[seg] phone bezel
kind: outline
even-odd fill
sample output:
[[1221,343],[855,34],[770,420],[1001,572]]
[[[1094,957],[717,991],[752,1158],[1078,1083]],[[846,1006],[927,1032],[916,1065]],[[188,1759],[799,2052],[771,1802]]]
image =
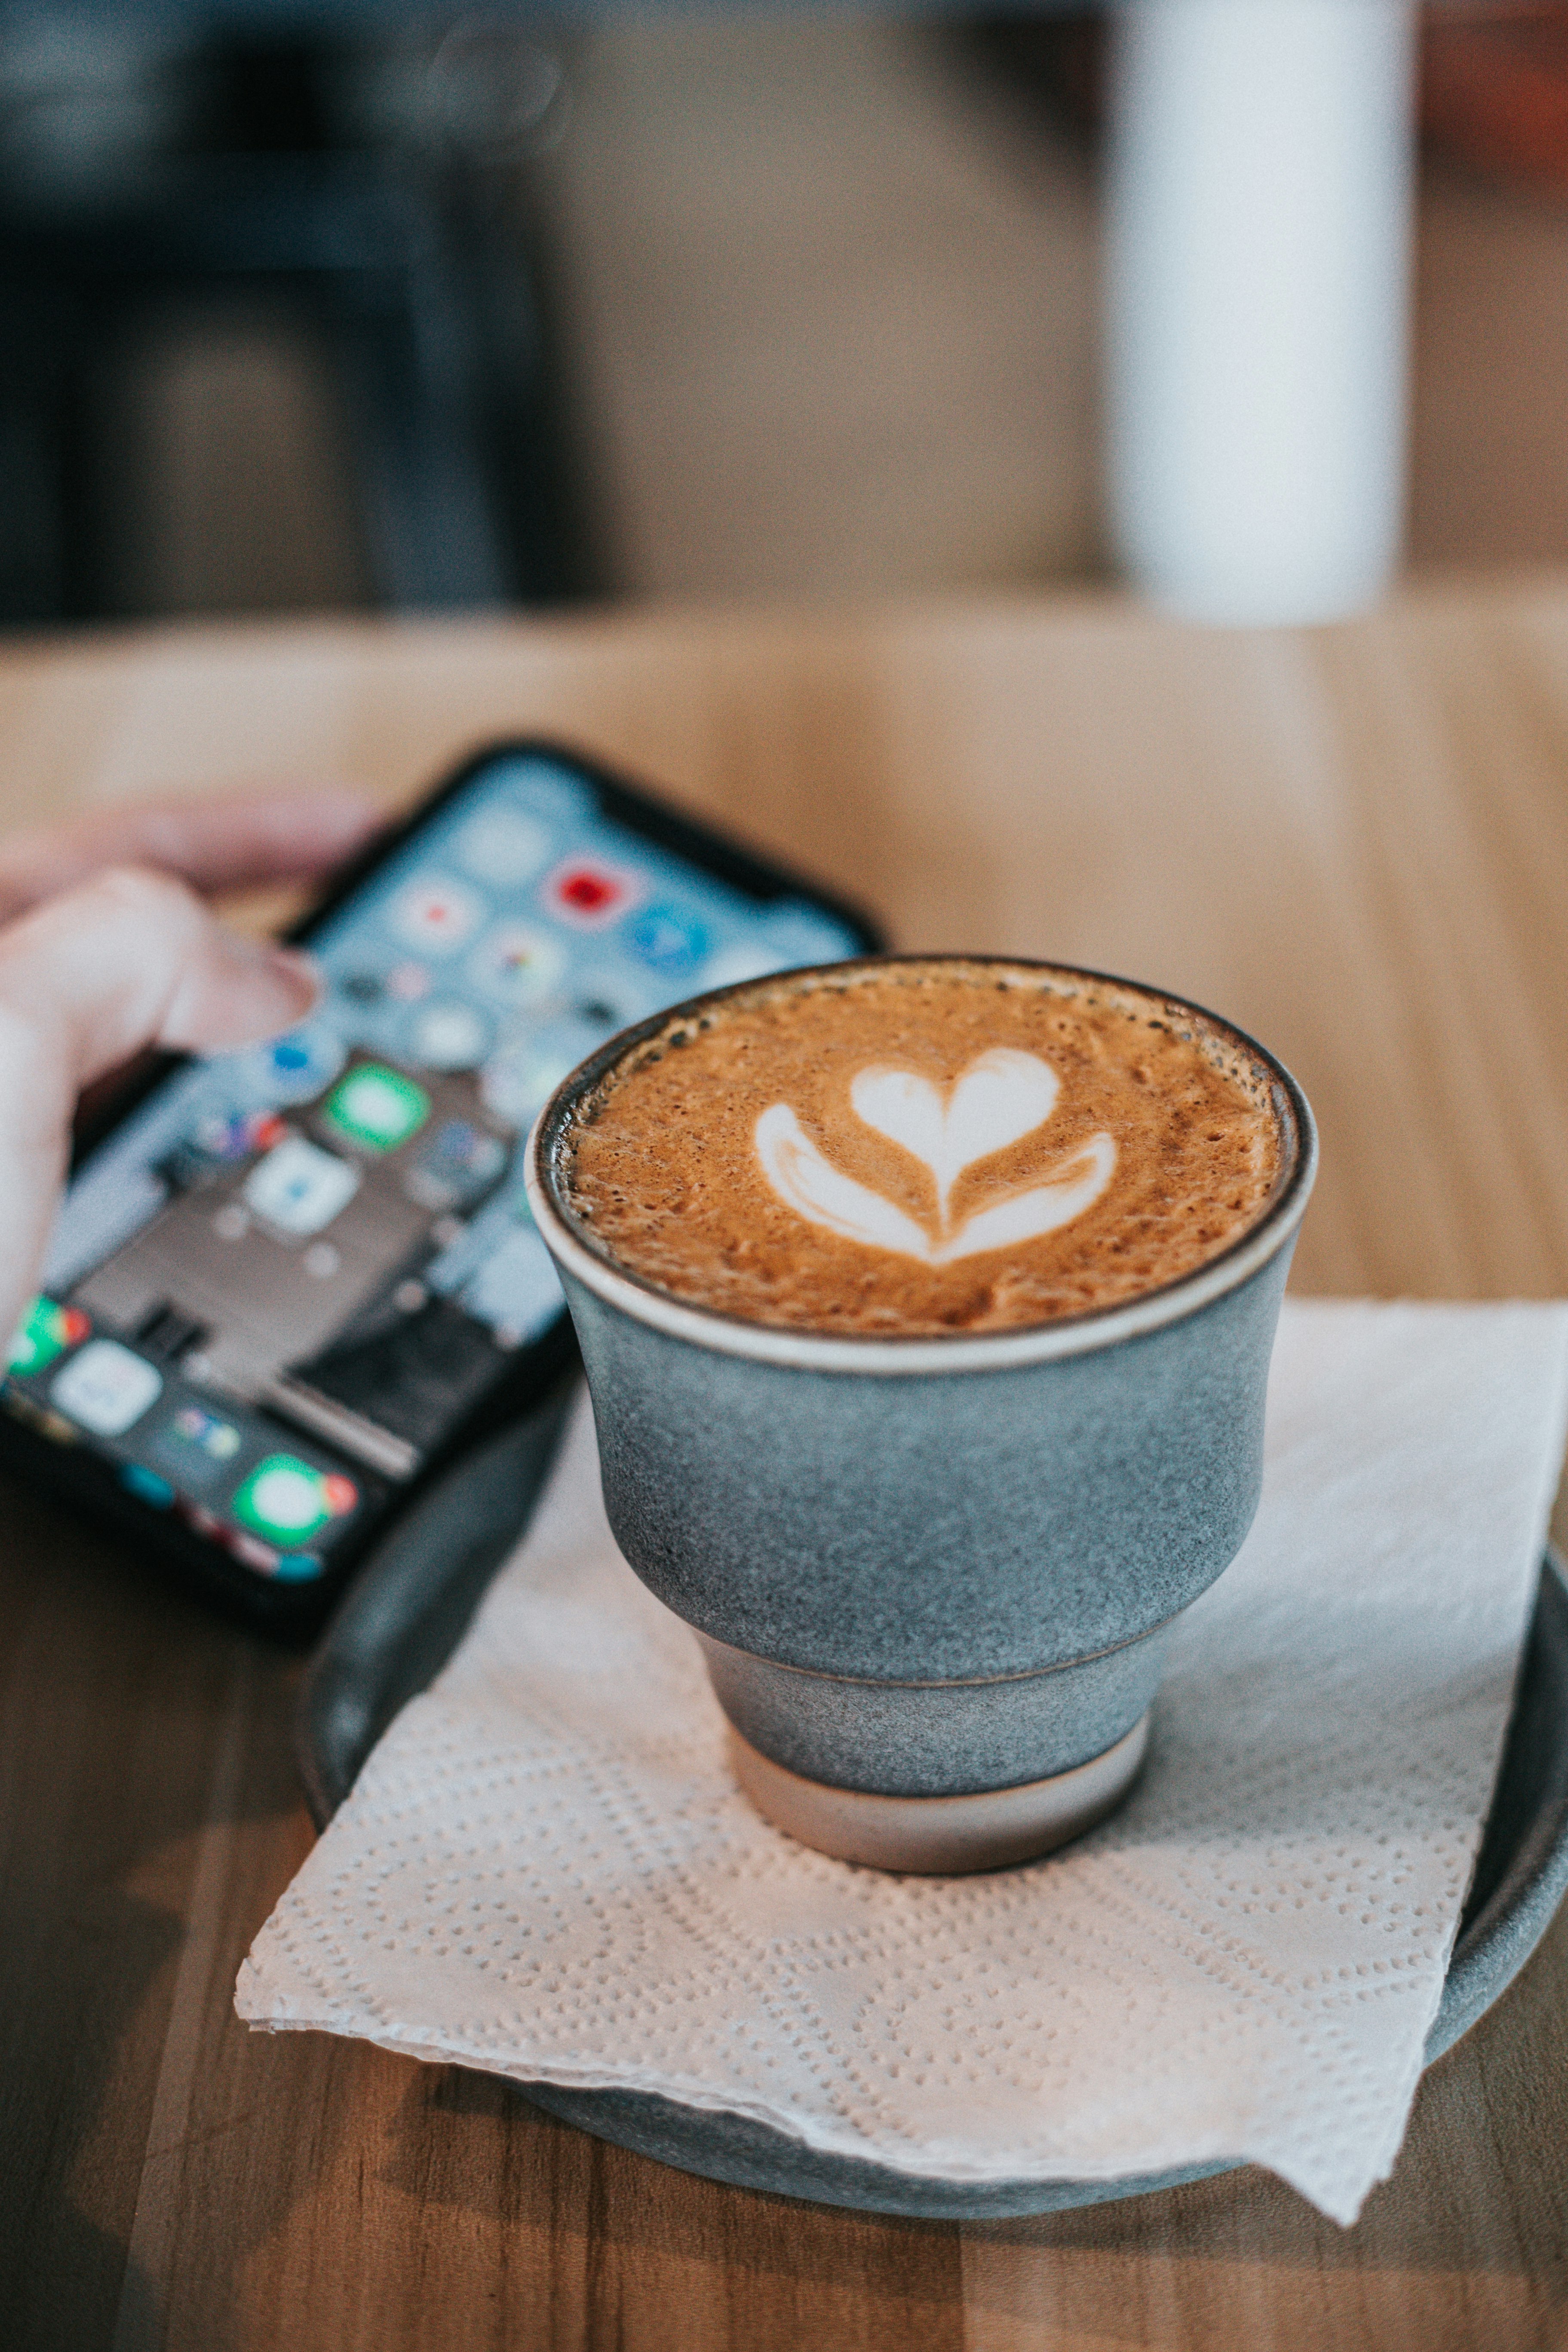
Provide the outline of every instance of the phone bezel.
[[[185,1580],[278,1632],[302,1633],[314,1630],[368,1553],[385,1538],[436,1478],[550,1389],[576,1351],[569,1317],[563,1307],[554,1324],[524,1349],[498,1382],[338,1559],[326,1574],[308,1584],[283,1584],[241,1564],[221,1545],[127,1494],[111,1464],[85,1445],[62,1447],[0,1411],[0,1465],[13,1469]],[[686,814],[658,792],[632,782],[583,748],[553,736],[500,738],[469,751],[446,777],[337,872],[283,938],[307,947],[312,936],[490,764],[529,756],[552,761],[591,790],[601,815],[761,903],[800,898],[843,924],[858,944],[851,953],[877,952],[885,942],[879,927],[863,908],[791,867]],[[191,1058],[184,1055],[156,1054],[143,1056],[78,1126],[71,1161],[73,1176],[152,1094]]]

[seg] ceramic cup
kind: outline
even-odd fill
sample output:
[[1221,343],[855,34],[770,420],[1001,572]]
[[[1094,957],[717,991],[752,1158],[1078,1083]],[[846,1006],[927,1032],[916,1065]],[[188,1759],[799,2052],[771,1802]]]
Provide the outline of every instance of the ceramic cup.
[[[948,1873],[1016,1864],[1078,1834],[1119,1803],[1139,1772],[1168,1637],[1178,1615],[1228,1566],[1251,1525],[1260,1492],[1266,1379],[1289,1259],[1316,1168],[1316,1133],[1307,1099],[1285,1069],[1253,1041],[1205,1013],[1268,1070],[1282,1142],[1282,1175],[1259,1222],[1223,1255],[1183,1278],[1114,1307],[1045,1325],[951,1337],[867,1339],[765,1327],[683,1303],[616,1265],[569,1210],[563,1143],[574,1106],[625,1053],[672,1017],[668,1011],[610,1041],[565,1080],[540,1118],[527,1146],[528,1195],[573,1314],[593,1399],[607,1514],[618,1544],[642,1580],[695,1631],[731,1730],[736,1770],[758,1809],[801,1841],[848,1860],[892,1869]],[[1168,997],[1173,1019],[1197,1010]],[[733,992],[693,1000],[693,1013]]]

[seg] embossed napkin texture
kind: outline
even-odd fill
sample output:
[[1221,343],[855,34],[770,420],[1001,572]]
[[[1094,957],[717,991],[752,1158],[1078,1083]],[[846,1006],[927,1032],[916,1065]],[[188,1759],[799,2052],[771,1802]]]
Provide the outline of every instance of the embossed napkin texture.
[[1346,2223],[1398,2151],[1487,1808],[1563,1444],[1568,1308],[1289,1303],[1273,1364],[1264,1503],[1242,1555],[1180,1626],[1144,1778],[1121,1813],[1079,1844],[1026,1868],[957,1881],[889,1876],[824,1859],[762,1822],[727,1770],[721,1721],[690,1634],[632,1577],[607,1531],[584,1402],[533,1525],[446,1672],[400,1715],[257,1941],[237,1984],[238,2012],[255,2025],[356,2034],[399,2052],[566,2085],[624,2085],[760,2119],[821,2148],[961,2181],[1108,2178],[1226,2158],[1258,2160]]

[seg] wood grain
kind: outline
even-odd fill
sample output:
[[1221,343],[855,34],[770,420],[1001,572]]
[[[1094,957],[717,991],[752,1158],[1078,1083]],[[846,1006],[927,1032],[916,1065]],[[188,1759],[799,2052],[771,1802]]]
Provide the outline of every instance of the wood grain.
[[[752,617],[664,613],[551,625],[341,625],[43,641],[0,650],[0,813],[14,822],[147,789],[220,790],[267,776],[352,776],[405,799],[458,750],[503,730],[546,730],[582,741],[881,908],[901,944],[1053,953],[1169,983],[1242,1020],[1286,1055],[1321,1111],[1325,1169],[1296,1265],[1303,1291],[1542,1297],[1568,1287],[1568,1003],[1560,981],[1568,877],[1568,581],[1547,579],[1415,595],[1354,627],[1252,636],[1187,632],[1101,598]],[[1568,2199],[1559,2165],[1568,2044],[1568,1932],[1561,1920],[1516,1988],[1426,2081],[1394,2176],[1343,2233],[1258,2171],[1070,2216],[972,2230],[860,2219],[693,2181],[547,2121],[500,2084],[318,2037],[247,2035],[229,2007],[237,1960],[310,1843],[288,1749],[294,1661],[158,1586],[38,1502],[8,1491],[0,1527],[0,1769],[5,1780],[0,1983],[0,2341],[116,2352],[615,2347],[636,2352],[927,2347],[940,2352],[1108,2352],[1114,2347],[1405,2352],[1568,2344]]]

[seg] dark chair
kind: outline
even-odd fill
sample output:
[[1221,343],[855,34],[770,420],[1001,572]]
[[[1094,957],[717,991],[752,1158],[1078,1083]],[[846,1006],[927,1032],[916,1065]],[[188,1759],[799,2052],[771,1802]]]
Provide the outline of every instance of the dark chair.
[[374,603],[404,609],[552,602],[570,591],[576,574],[545,364],[540,270],[515,188],[517,161],[549,131],[561,104],[562,68],[524,29],[495,15],[453,24],[452,11],[321,5],[94,9],[71,16],[13,4],[0,10],[0,477],[8,527],[0,537],[0,622],[91,619],[114,608],[101,558],[110,505],[102,429],[106,389],[131,341],[160,314],[275,310],[304,329],[323,357],[344,415],[369,592]]

